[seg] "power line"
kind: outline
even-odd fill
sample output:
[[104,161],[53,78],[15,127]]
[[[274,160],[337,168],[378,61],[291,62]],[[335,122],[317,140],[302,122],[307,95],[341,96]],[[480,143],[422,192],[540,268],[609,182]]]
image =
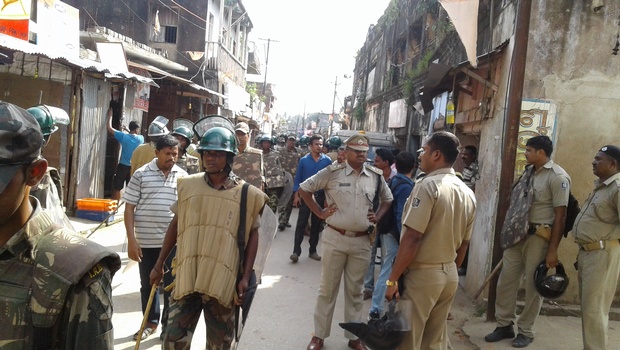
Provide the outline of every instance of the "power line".
[[265,96],[267,80],[268,65],[269,55],[270,44],[272,41],[275,42],[279,42],[279,41],[269,38],[265,39],[263,38],[259,38],[259,40],[267,41],[267,49],[265,66],[265,70],[264,83],[263,88],[262,95]]

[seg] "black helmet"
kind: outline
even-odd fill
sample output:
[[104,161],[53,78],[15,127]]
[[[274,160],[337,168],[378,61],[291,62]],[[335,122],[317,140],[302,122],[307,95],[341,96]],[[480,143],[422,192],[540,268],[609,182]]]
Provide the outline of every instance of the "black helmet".
[[552,299],[560,297],[566,290],[569,283],[569,279],[565,272],[563,265],[560,262],[556,268],[556,273],[551,275],[547,275],[548,269],[546,265],[546,261],[543,260],[538,266],[534,273],[534,284],[539,294],[545,298]]
[[406,318],[403,314],[403,311],[396,311],[396,298],[389,303],[389,309],[382,318],[373,318],[366,323],[358,322],[338,323],[341,327],[359,337],[362,342],[371,349],[376,350],[392,350],[397,348],[402,342],[405,335],[410,329],[407,324]]

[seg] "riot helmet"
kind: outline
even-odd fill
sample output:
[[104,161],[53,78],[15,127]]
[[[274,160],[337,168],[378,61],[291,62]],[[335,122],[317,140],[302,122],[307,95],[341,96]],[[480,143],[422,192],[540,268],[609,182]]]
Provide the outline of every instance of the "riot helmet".
[[406,333],[411,330],[410,321],[407,315],[409,311],[405,308],[396,309],[397,303],[403,303],[403,300],[399,301],[395,299],[389,302],[388,309],[383,317],[370,319],[368,323],[356,322],[338,323],[341,327],[359,337],[360,340],[371,349],[376,350],[389,350],[396,349],[402,342]]
[[163,136],[168,134],[169,132],[166,125],[168,124],[168,119],[162,116],[157,116],[151,123],[148,128],[148,136],[151,137],[158,137]]
[[303,135],[299,140],[299,146],[302,147],[306,147],[308,146],[308,142],[309,138],[307,135]]
[[331,136],[327,141],[328,149],[331,150],[337,150],[342,144],[342,140],[337,136]]
[[538,266],[534,273],[534,280],[535,288],[542,297],[552,299],[560,297],[566,290],[569,283],[569,279],[565,272],[563,265],[559,262],[555,269],[556,269],[556,273],[551,275],[547,275],[548,271],[545,259]]
[[188,145],[191,143],[193,137],[193,133],[191,129],[187,127],[183,126],[179,126],[172,131],[171,135],[175,136],[179,136],[183,137],[187,139]]
[[44,105],[38,105],[40,106],[31,107],[27,109],[30,114],[35,117],[41,129],[43,135],[46,141],[47,141],[52,133],[58,130],[58,125],[68,125],[70,121],[67,113],[63,109],[55,107]]
[[201,139],[199,146],[196,150],[202,154],[202,151],[224,151],[234,156],[237,152],[237,140],[235,134],[226,128],[222,127],[213,127],[205,132]]

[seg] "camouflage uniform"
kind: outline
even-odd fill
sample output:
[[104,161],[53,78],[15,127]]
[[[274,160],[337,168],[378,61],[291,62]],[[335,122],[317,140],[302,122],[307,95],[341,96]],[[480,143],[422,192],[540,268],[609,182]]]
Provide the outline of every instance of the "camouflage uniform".
[[265,192],[269,198],[268,203],[267,203],[274,213],[277,211],[279,197],[285,184],[285,179],[284,170],[280,160],[280,156],[278,152],[273,150],[268,153],[263,155],[265,170]]
[[[285,171],[290,173],[294,179],[296,173],[298,164],[301,157],[301,150],[296,147],[292,150],[289,150],[285,147],[279,151],[280,157],[280,161]],[[289,200],[285,206],[280,206],[279,223],[281,225],[285,225],[289,223],[289,221],[293,206],[293,202],[294,196],[291,196]]]
[[179,156],[176,165],[186,171],[189,175],[194,174],[200,172],[200,165],[199,158],[198,158],[187,153],[183,156]]
[[0,348],[5,349],[113,349],[114,343],[112,320],[112,292],[111,283],[114,273],[122,266],[118,255],[95,243],[76,235],[71,231],[54,224],[47,210],[43,210],[35,197],[29,197],[34,208],[31,220],[0,249],[0,322]]
[[263,189],[264,175],[263,155],[261,150],[248,146],[247,145],[246,149],[235,156],[232,168],[233,172],[242,179],[247,182],[262,190]]

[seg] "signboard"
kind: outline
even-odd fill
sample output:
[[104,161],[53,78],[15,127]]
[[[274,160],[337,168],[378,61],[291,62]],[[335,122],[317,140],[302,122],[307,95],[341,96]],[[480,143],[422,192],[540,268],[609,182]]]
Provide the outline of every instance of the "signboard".
[[3,0],[3,4],[0,8],[0,34],[5,34],[28,42],[31,4],[31,0]]
[[113,69],[117,72],[128,72],[128,67],[127,63],[124,49],[122,43],[114,42],[105,43],[101,42],[97,42],[96,45],[99,56],[100,62],[104,64],[104,65]]
[[38,0],[37,7],[37,45],[48,48],[61,51],[72,57],[79,57],[80,44],[79,43],[79,10],[58,0]]
[[527,163],[524,155],[527,141],[532,137],[542,135],[547,135],[555,144],[555,134],[557,119],[557,107],[552,101],[534,100],[524,100],[522,102],[518,139],[515,172],[515,180],[523,172]]

